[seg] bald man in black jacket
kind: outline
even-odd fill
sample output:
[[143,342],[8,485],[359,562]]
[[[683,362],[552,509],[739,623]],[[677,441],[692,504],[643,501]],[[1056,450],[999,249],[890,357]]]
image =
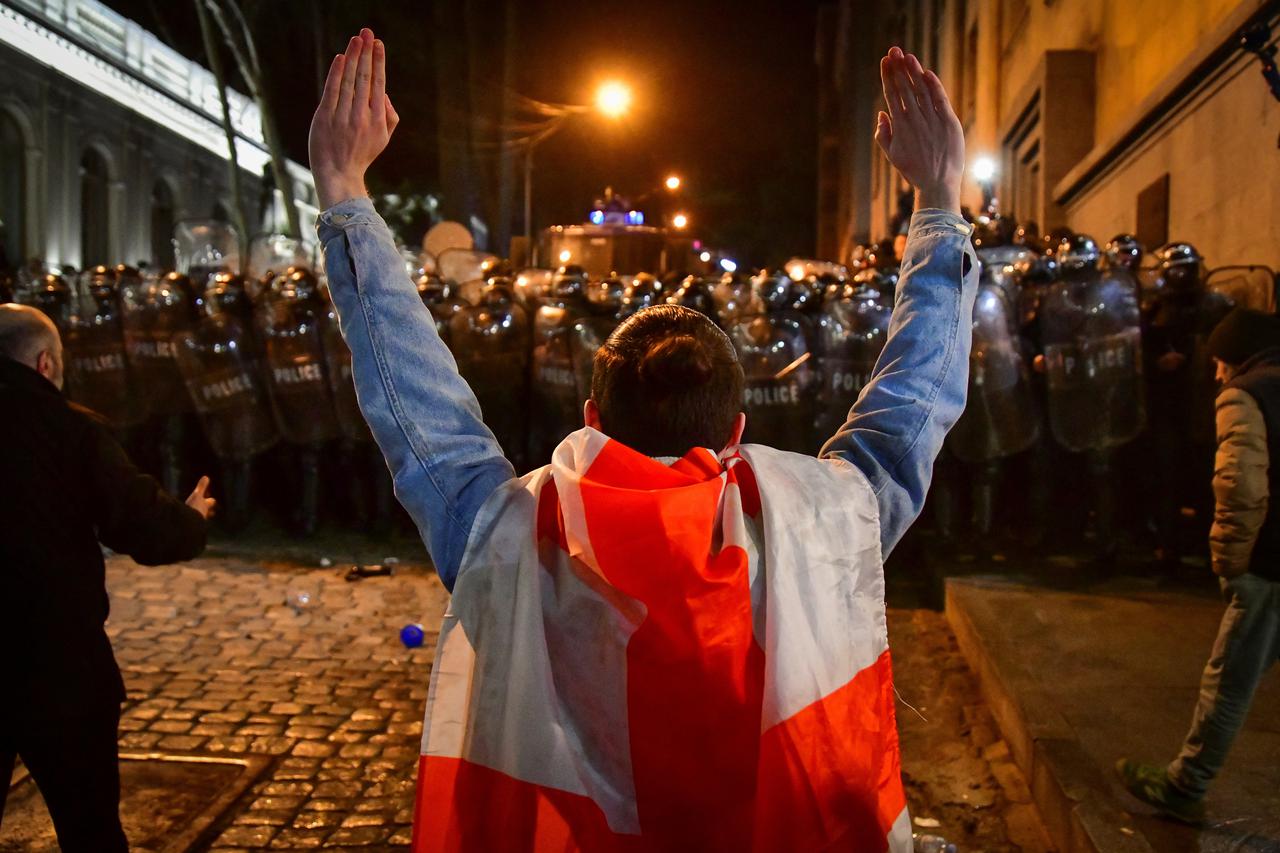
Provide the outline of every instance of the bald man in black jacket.
[[207,519],[213,508],[204,477],[185,503],[164,493],[155,480],[138,471],[101,420],[62,395],[62,346],[55,326],[44,314],[25,306],[0,304],[0,682],[4,691],[0,714],[0,813],[16,756],[20,756],[45,798],[63,851],[115,851],[128,849],[119,818],[117,730],[125,688],[104,628],[109,608],[101,543],[146,565],[190,560],[204,550]]

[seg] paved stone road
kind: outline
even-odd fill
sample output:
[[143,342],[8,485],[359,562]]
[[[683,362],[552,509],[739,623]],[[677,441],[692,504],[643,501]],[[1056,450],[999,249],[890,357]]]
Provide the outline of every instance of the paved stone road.
[[[212,849],[386,847],[409,843],[414,778],[434,635],[447,596],[436,577],[418,567],[400,566],[396,577],[344,582],[340,567],[319,569],[230,558],[203,559],[182,567],[143,568],[122,557],[109,561],[108,582],[113,604],[109,629],[127,685],[128,700],[121,723],[121,747],[231,754],[260,752],[278,759],[218,833]],[[407,622],[421,622],[430,632],[425,646],[409,651],[399,642],[398,631]],[[300,613],[284,603],[292,588],[311,593],[311,605]]]
[[[237,554],[217,553],[182,567],[145,568],[119,557],[108,561],[108,581],[113,603],[110,630],[130,696],[121,723],[122,748],[269,755],[275,763],[217,826],[210,845],[212,850],[341,848],[386,849],[406,845],[410,837],[415,769],[434,635],[447,596],[436,578],[420,566],[400,565],[396,576],[346,583],[340,576],[347,564],[318,569],[313,556],[267,564],[243,549]],[[923,610],[891,610],[890,620],[899,692],[927,721],[903,704],[899,706],[906,780],[913,816],[939,820],[940,830],[967,851],[1048,850],[1025,784],[1010,760],[941,614]],[[424,647],[407,651],[397,639],[400,626],[421,621],[430,633]],[[284,603],[290,589],[310,591],[313,603],[299,614]]]

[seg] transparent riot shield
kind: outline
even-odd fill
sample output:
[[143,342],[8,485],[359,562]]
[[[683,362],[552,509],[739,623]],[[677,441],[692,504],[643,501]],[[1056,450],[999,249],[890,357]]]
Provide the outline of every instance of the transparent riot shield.
[[231,462],[245,462],[276,443],[278,435],[271,413],[248,325],[223,307],[215,294],[206,300],[206,315],[192,330],[178,333],[174,338],[177,361],[191,399],[213,451],[219,458]]
[[246,278],[247,294],[255,305],[261,301],[265,291],[276,277],[295,267],[309,267],[310,255],[304,243],[299,239],[279,234],[260,234],[250,241],[248,262],[244,272]]
[[516,275],[513,285],[513,293],[517,303],[531,315],[537,310],[540,306],[545,295],[550,292],[554,276],[554,270],[532,267],[523,269]]
[[972,324],[972,347],[970,356],[968,401],[964,412],[949,436],[949,446],[961,460],[972,464],[989,462],[1019,453],[1031,447],[1039,437],[1039,420],[1027,362],[1015,332],[1014,307],[1005,291],[984,268],[983,277],[975,303]]
[[812,452],[813,403],[816,372],[812,363],[808,321],[796,312],[782,311],[739,319],[728,331],[744,371],[744,406],[747,416],[747,426],[743,441],[768,445],[779,449],[800,452]]
[[1095,267],[1065,271],[1058,282],[1045,288],[1041,299],[1039,322],[1045,357],[1050,429],[1060,444],[1071,451],[1103,450],[1122,445],[1136,436],[1145,424],[1145,393],[1143,379],[1139,304],[1136,281],[1122,270],[1098,271]]
[[840,297],[829,302],[819,318],[815,345],[817,381],[815,429],[815,442],[819,445],[832,436],[846,421],[851,407],[871,377],[877,360],[885,344],[892,310],[874,290],[846,286]]
[[740,273],[725,272],[712,289],[712,293],[717,317],[722,328],[728,329],[747,319],[764,313],[765,307],[751,280]]
[[332,393],[327,376],[321,326],[326,310],[319,297],[317,279],[309,270],[297,268],[273,281],[271,299],[263,306],[262,342],[266,365],[269,394],[282,436],[291,443],[313,448],[336,438],[339,431]]
[[491,254],[470,249],[448,249],[440,254],[437,259],[437,273],[451,289],[453,293],[466,304],[477,304],[488,279],[494,272],[499,263],[500,259]]
[[1276,274],[1271,268],[1259,265],[1240,265],[1215,268],[1206,274],[1205,287],[1210,292],[1220,294],[1236,305],[1273,314],[1277,311]]
[[597,352],[620,322],[617,315],[584,317],[576,323],[572,332],[571,343],[571,353],[576,391],[577,408],[580,413],[583,405],[590,398],[594,371],[594,359]]
[[588,314],[583,293],[584,282],[581,276],[558,276],[554,289],[534,316],[531,373],[530,465],[540,465],[549,461],[551,453],[564,437],[582,426],[582,414],[579,402],[578,381],[574,371],[575,328]]
[[450,326],[453,316],[467,306],[466,302],[455,295],[451,286],[435,273],[426,273],[416,281],[420,298],[431,313],[435,323],[436,330],[446,345],[450,345]]
[[191,300],[189,291],[184,287],[180,276],[139,275],[135,270],[121,271],[121,297],[125,345],[131,370],[151,414],[165,416],[191,411],[191,401],[176,360],[174,341],[176,334],[190,331],[198,320],[197,307]]
[[208,288],[215,273],[240,270],[240,239],[237,231],[229,224],[215,220],[185,220],[175,225],[174,236],[177,271],[188,276],[197,291],[202,292]]
[[450,325],[450,334],[459,371],[478,399],[485,422],[493,432],[507,457],[519,469],[523,469],[528,432],[529,396],[530,325],[527,313],[516,301],[508,284],[496,282],[490,284],[481,295],[479,304],[465,308],[454,315]]
[[73,302],[63,337],[65,356],[65,382],[69,398],[103,416],[117,429],[125,429],[141,423],[147,416],[145,402],[138,397],[126,354],[122,315],[114,271],[101,267],[82,276],[81,291]]
[[360,410],[355,391],[351,353],[342,335],[336,310],[329,299],[327,289],[322,287],[323,313],[320,319],[321,340],[325,358],[326,375],[332,395],[336,419],[342,437],[354,443],[366,443],[372,440],[372,436]]

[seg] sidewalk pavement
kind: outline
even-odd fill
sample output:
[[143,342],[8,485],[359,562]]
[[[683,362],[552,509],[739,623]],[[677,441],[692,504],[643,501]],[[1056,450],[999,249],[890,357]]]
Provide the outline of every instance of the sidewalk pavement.
[[1112,767],[1121,756],[1162,764],[1174,757],[1188,728],[1201,677],[1225,604],[1208,590],[1162,588],[1152,581],[1122,578],[1074,592],[992,577],[948,580],[947,615],[962,650],[981,682],[983,693],[1026,778],[1051,836],[1062,851],[1180,852],[1280,851],[1280,672],[1272,671],[1259,688],[1245,727],[1207,801],[1209,818],[1203,828],[1184,827],[1161,819],[1122,789]]

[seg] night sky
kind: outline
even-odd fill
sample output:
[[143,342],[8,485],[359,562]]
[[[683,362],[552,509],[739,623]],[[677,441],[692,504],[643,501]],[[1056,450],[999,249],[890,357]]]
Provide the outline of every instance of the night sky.
[[[672,203],[659,191],[646,206],[653,220],[666,202],[690,213],[694,235],[751,263],[777,263],[794,254],[811,253],[814,241],[816,69],[813,65],[817,0],[755,2],[654,0],[634,3],[522,0],[514,4],[510,86],[523,95],[563,103],[590,103],[596,84],[607,77],[627,81],[635,91],[634,109],[626,119],[613,123],[595,115],[576,117],[538,148],[535,163],[535,221],[540,226],[580,222],[606,184],[633,198],[656,189],[665,175],[674,171],[686,181],[684,198]],[[500,0],[438,0],[432,3],[301,0],[241,0],[269,72],[268,88],[290,156],[305,164],[307,127],[316,98],[318,76],[359,26],[368,25],[388,44],[389,90],[403,120],[390,148],[369,176],[373,191],[439,192],[437,66],[434,53],[436,18],[446,30],[467,16],[471,32],[449,35],[500,58],[502,19]],[[147,27],[187,55],[204,62],[193,6],[183,0],[107,0],[108,4]],[[519,232],[520,170],[515,171],[515,229]],[[483,57],[470,72],[472,85],[488,71]],[[467,86],[468,72],[462,68],[454,85]]]

